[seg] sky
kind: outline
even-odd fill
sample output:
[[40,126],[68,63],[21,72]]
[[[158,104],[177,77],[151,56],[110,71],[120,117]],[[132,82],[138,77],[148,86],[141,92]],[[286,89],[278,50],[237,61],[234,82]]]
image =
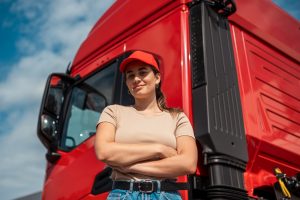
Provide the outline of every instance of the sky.
[[300,0],[272,0],[273,2],[283,9],[289,14],[295,18],[299,21],[300,21]]
[[65,72],[68,64],[73,58],[80,44],[85,38],[96,21],[113,2],[112,0],[5,0],[0,0],[0,152],[1,156],[0,165],[0,200],[8,200],[42,190],[46,162],[45,157],[46,150],[39,141],[36,135],[36,131],[39,108],[47,76],[52,72]]
[[[42,190],[46,162],[45,157],[46,151],[36,136],[37,121],[39,108],[47,76],[52,72],[65,72],[67,65],[73,58],[80,44],[87,35],[92,26],[103,13],[113,2],[113,0],[6,0],[0,0],[0,150],[1,154],[0,167],[0,194],[1,200],[8,200]],[[274,2],[288,10],[294,17],[300,19],[300,0],[275,0]]]

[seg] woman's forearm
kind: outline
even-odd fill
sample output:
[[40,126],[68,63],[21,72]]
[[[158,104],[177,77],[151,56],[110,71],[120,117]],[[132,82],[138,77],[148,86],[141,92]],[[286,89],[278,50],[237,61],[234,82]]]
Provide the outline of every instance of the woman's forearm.
[[97,131],[95,141],[95,150],[97,158],[102,161],[109,165],[114,166],[121,166],[119,167],[130,165],[139,162],[148,160],[155,160],[168,157],[173,156],[177,154],[176,150],[168,146],[160,144],[152,143],[139,143],[133,144],[119,143],[115,142],[115,128],[112,124],[108,123],[100,123],[97,128]]
[[197,159],[190,158],[184,155],[178,155],[171,157],[155,161],[149,161],[137,163],[132,165],[125,168],[120,169],[118,168],[121,172],[130,173],[135,173],[150,176],[162,178],[173,178],[179,176],[195,173],[197,164]]
[[150,143],[128,144],[111,142],[109,143],[103,144],[101,148],[96,149],[96,153],[98,158],[107,164],[113,166],[117,166],[122,167],[134,164],[139,162],[152,160],[156,160],[176,155],[177,154],[176,150],[170,147],[160,144]]
[[163,159],[154,161],[149,161],[137,163],[126,167],[119,170],[124,170],[124,172],[131,173],[135,173],[142,174],[155,177],[164,178],[171,178],[183,175],[190,174],[194,173],[196,171],[197,163],[198,153],[195,141],[193,138],[189,137],[182,136],[177,138],[177,155]]

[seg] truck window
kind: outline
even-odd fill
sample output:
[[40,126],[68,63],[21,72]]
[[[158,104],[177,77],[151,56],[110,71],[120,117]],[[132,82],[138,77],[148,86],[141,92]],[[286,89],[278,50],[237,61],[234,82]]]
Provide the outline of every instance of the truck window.
[[109,66],[91,76],[77,85],[72,89],[71,100],[70,98],[68,109],[66,114],[66,118],[64,127],[63,134],[60,146],[65,150],[72,149],[77,146],[90,137],[95,134],[96,130],[95,126],[103,109],[108,105],[112,103],[115,78],[117,63],[115,62]]

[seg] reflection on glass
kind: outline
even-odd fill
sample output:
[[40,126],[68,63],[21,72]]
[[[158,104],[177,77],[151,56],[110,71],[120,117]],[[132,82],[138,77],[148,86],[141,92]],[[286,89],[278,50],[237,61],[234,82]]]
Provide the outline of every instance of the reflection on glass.
[[44,134],[50,139],[56,136],[57,131],[56,128],[56,124],[55,120],[51,117],[47,115],[45,115],[45,114],[41,116],[41,129]]
[[[51,86],[50,87],[48,91],[47,98],[45,103],[45,107],[47,111],[57,116],[60,114],[61,106],[62,108],[63,98],[63,87],[61,82],[56,80],[59,78],[55,76],[51,78]],[[52,83],[53,82],[54,79],[57,83],[55,84]]]
[[73,88],[70,103],[66,117],[63,138],[61,144],[63,148],[71,149],[80,144],[88,138],[95,134],[96,130],[96,124],[102,111],[107,105],[112,103],[112,99],[114,82],[116,69],[116,63],[113,63],[112,65],[95,74]]

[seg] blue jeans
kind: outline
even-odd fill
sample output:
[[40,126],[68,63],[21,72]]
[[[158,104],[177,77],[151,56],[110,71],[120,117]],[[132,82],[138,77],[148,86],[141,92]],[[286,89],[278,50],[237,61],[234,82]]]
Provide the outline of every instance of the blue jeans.
[[117,189],[113,189],[109,194],[107,198],[107,200],[182,200],[181,196],[180,196],[179,192],[176,191],[172,192],[164,192],[164,191],[148,193],[143,193],[138,191],[124,190]]

